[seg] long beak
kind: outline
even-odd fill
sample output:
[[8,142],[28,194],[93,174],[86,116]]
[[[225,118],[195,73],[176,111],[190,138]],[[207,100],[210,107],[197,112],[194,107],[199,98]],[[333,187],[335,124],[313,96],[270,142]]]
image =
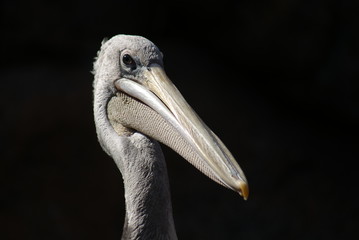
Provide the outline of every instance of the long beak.
[[192,147],[212,172],[218,182],[242,195],[244,199],[247,199],[249,193],[248,188],[247,181],[243,172],[232,155],[219,138],[207,127],[185,100],[181,94],[165,73],[162,67],[156,64],[153,64],[144,70],[140,80],[132,80],[125,78],[121,78],[115,82],[115,87],[129,95],[138,99],[153,109],[169,122]]

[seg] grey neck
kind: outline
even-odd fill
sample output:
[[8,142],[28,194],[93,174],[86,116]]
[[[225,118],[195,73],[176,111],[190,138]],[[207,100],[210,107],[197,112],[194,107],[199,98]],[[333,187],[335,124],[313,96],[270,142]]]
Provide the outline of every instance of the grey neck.
[[139,133],[136,133],[129,137],[128,148],[132,150],[128,155],[128,160],[114,158],[120,169],[124,180],[126,208],[126,216],[122,239],[177,239],[172,214],[172,209],[170,197],[170,191],[166,165],[159,144]]
[[168,177],[166,165],[161,149],[157,142],[139,133],[134,133],[128,136],[119,136],[114,129],[108,119],[106,107],[114,92],[104,86],[96,86],[94,94],[94,110],[96,127],[99,141],[104,150],[114,159],[121,172],[124,181],[126,210],[126,216],[122,239],[177,239],[173,220]]

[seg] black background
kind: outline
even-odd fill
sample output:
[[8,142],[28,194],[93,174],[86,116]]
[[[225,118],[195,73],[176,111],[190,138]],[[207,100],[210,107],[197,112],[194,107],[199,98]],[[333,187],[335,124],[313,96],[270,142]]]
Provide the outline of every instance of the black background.
[[114,163],[101,149],[96,138],[92,114],[92,62],[103,38],[121,33],[142,35],[154,42],[164,54],[166,71],[190,104],[234,154],[247,176],[250,188],[250,200],[244,201],[235,193],[213,183],[169,149],[164,147],[169,171],[176,229],[180,239],[357,239],[359,234],[356,162],[358,108],[354,104],[358,89],[357,85],[359,64],[358,5],[353,1],[278,1],[168,1],[164,2],[116,1],[18,1],[2,0],[1,5],[0,46],[0,159],[0,239],[120,239],[124,215],[123,185],[121,176]]

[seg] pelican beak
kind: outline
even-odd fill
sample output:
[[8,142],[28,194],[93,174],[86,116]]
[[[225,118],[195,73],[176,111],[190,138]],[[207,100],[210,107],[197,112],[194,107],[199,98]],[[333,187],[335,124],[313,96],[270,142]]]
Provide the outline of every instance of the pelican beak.
[[205,124],[194,111],[185,100],[181,94],[172,82],[167,76],[161,66],[153,63],[151,66],[143,69],[141,76],[134,80],[126,78],[122,78],[116,81],[115,85],[117,89],[122,91],[131,96],[138,99],[150,107],[163,117],[166,121],[174,127],[200,157],[203,162],[211,172],[211,174],[204,172],[207,175],[214,175],[216,181],[242,195],[244,199],[247,199],[249,192],[246,177],[236,161],[232,155],[222,142]]

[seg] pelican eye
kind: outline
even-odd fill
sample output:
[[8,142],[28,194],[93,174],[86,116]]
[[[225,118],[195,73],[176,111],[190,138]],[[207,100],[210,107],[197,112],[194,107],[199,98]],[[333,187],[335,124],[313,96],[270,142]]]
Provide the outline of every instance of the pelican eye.
[[136,64],[132,57],[128,54],[125,54],[124,56],[123,54],[122,61],[126,66],[133,68],[136,68]]

